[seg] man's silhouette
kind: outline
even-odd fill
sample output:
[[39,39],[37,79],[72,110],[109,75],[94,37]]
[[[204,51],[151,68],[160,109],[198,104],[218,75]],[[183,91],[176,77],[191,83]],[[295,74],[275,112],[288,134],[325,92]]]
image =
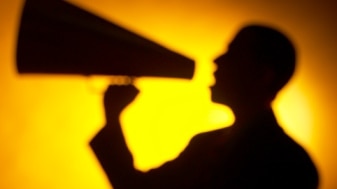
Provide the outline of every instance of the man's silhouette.
[[271,107],[271,103],[281,88],[286,84],[293,74],[295,66],[295,50],[290,41],[281,33],[273,29],[262,26],[252,25],[241,29],[229,46],[227,52],[215,60],[217,67],[215,74],[216,83],[212,88],[212,101],[225,104],[231,107],[235,115],[236,120],[233,126],[209,132],[199,134],[192,139],[184,151],[174,160],[166,163],[160,167],[144,173],[134,169],[132,155],[126,145],[119,121],[119,115],[122,109],[135,98],[138,92],[133,86],[111,87],[106,92],[104,101],[105,105],[107,124],[90,143],[109,179],[115,189],[181,189],[200,188],[215,189],[219,188],[230,189],[250,189],[254,188],[265,189],[313,189],[318,187],[318,174],[314,165],[304,149],[288,136],[284,132],[277,123]]

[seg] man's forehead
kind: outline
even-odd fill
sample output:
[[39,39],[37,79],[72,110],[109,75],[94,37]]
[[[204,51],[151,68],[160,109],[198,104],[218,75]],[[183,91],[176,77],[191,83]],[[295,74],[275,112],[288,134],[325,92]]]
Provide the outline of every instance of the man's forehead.
[[242,51],[247,50],[249,46],[248,43],[241,42],[233,40],[228,46],[227,48],[227,52],[231,52],[236,51],[234,52],[238,51]]
[[247,38],[247,36],[243,35],[239,35],[237,36],[229,43],[228,48],[228,49],[243,48],[247,48],[252,46],[254,42],[252,41],[255,41],[251,38]]

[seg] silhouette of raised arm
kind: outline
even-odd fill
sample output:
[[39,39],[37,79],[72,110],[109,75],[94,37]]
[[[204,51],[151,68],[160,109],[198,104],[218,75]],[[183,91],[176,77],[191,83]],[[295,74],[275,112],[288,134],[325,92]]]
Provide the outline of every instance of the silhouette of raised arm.
[[200,164],[206,158],[200,158],[206,155],[204,152],[206,146],[200,144],[204,143],[197,137],[191,140],[190,144],[177,158],[172,161],[167,162],[158,168],[146,172],[142,172],[136,169],[133,165],[133,157],[127,146],[122,130],[120,120],[119,122],[120,112],[138,95],[138,91],[135,87],[131,86],[110,86],[107,90],[104,97],[104,103],[106,118],[106,124],[93,139],[90,143],[90,145],[94,152],[114,189],[125,189],[144,188],[151,189],[192,188],[196,185],[202,188],[202,183],[207,183],[208,177],[205,179],[203,175],[206,173]]
[[134,168],[132,155],[127,147],[126,142],[124,137],[119,119],[120,113],[136,96],[138,94],[138,90],[134,87],[130,85],[131,86],[110,86],[107,90],[104,97],[104,104],[106,119],[106,124],[95,137],[90,144],[101,164],[108,177],[108,178],[115,188],[132,188],[127,184],[134,184],[138,177],[141,173]]

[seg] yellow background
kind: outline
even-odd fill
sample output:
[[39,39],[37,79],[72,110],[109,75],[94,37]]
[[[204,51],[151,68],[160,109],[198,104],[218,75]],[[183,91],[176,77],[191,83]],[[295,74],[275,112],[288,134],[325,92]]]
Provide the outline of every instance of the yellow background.
[[[169,1],[155,0],[129,0],[125,1],[105,0],[72,0],[71,2],[181,53],[196,60],[197,67],[193,81],[146,78],[137,79],[136,85],[142,92],[123,114],[124,131],[128,139],[128,143],[135,156],[135,164],[139,169],[146,170],[174,157],[184,148],[191,137],[196,133],[230,125],[234,120],[227,107],[211,103],[209,98],[210,92],[208,88],[213,82],[212,72],[214,68],[212,61],[215,57],[226,50],[226,46],[239,28],[246,23],[255,22],[270,24],[283,29],[294,41],[299,52],[298,68],[294,78],[278,97],[274,105],[278,119],[285,130],[307,149],[318,167],[321,177],[320,188],[327,189],[337,188],[337,149],[335,145],[337,117],[335,113],[337,90],[335,82],[337,78],[336,59],[337,39],[335,21],[337,8],[332,1],[296,0],[290,1],[246,0],[173,0]],[[89,78],[78,76],[18,75],[15,66],[15,50],[22,0],[0,0],[0,7],[0,121],[0,188],[8,189],[77,188],[106,188],[110,187],[93,154],[88,146],[90,140],[104,123],[102,104],[102,95],[108,79],[100,77]]]

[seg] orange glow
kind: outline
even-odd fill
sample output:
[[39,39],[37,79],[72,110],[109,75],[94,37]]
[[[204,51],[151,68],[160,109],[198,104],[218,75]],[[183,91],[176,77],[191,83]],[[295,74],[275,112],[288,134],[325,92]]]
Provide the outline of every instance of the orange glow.
[[135,85],[143,91],[138,97],[136,101],[126,110],[122,118],[126,135],[128,140],[128,143],[135,156],[135,165],[142,170],[146,170],[150,168],[155,167],[161,164],[165,161],[175,158],[182,149],[186,146],[190,139],[194,134],[223,126],[228,126],[233,120],[229,109],[218,107],[206,100],[209,99],[207,91],[202,88],[198,85],[187,81],[156,79],[151,79],[147,80],[141,80]]
[[[211,103],[209,87],[214,81],[212,59],[225,50],[228,43],[240,26],[251,21],[259,21],[276,25],[288,32],[293,38],[299,49],[299,67],[293,80],[280,94],[274,104],[278,119],[284,129],[308,150],[319,168],[321,175],[321,189],[337,188],[337,165],[335,161],[337,157],[337,151],[334,145],[337,118],[334,114],[336,103],[336,68],[331,63],[337,59],[331,49],[335,49],[328,34],[333,34],[334,29],[327,29],[333,21],[329,22],[329,11],[319,12],[316,3],[273,3],[263,0],[240,3],[213,0],[207,1],[198,0],[194,1],[175,0],[171,1],[153,0],[132,0],[124,1],[102,0],[93,2],[89,0],[70,0],[74,3],[143,35],[187,56],[196,60],[197,67],[193,81],[152,78],[138,78],[135,84],[141,91],[135,102],[124,111],[122,116],[123,128],[130,148],[134,154],[136,167],[143,170],[158,166],[167,160],[174,158],[183,149],[194,134],[230,125],[235,120],[228,107]],[[21,6],[24,0],[5,0],[0,2],[0,47],[1,57],[0,82],[1,86],[0,101],[0,146],[0,188],[19,189],[62,188],[105,189],[110,188],[107,180],[88,144],[97,131],[104,125],[102,94],[108,83],[109,78],[94,76],[96,81],[80,76],[18,75],[15,69],[15,46]],[[320,4],[324,9],[329,5]]]
[[279,122],[283,127],[286,132],[292,136],[299,142],[302,144],[310,144],[312,137],[313,120],[313,115],[310,108],[309,99],[305,95],[305,91],[301,90],[301,86],[298,86],[289,84],[289,85],[286,91],[282,91],[277,99],[274,103],[274,108]]

